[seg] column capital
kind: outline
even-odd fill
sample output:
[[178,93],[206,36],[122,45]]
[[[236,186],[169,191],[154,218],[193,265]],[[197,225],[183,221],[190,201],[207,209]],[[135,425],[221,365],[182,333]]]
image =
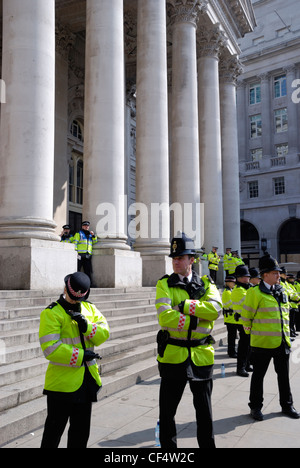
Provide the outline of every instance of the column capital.
[[228,39],[225,32],[221,28],[219,23],[214,24],[216,25],[210,26],[201,23],[201,27],[198,28],[197,38],[198,52],[198,57],[208,57],[210,56],[219,59],[219,56],[222,50],[226,45]]
[[223,83],[231,83],[236,85],[237,83],[237,78],[242,74],[243,70],[242,64],[241,63],[237,55],[236,55],[228,57],[222,56],[220,60],[219,69],[219,73],[220,81]]
[[167,0],[169,13],[170,13],[171,23],[173,25],[179,23],[185,22],[190,23],[196,27],[199,19],[199,14],[205,12],[207,8],[208,4],[208,0]]

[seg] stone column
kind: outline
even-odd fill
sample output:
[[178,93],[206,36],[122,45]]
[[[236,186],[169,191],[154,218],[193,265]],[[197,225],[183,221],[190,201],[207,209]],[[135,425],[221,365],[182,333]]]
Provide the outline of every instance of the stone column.
[[87,0],[86,53],[85,102],[85,133],[83,217],[88,219],[99,237],[99,243],[94,249],[93,261],[94,277],[95,285],[103,287],[132,286],[141,284],[141,266],[139,253],[130,252],[125,231],[125,216],[124,173],[125,159],[124,155],[125,137],[124,131],[125,123],[124,37],[123,24],[123,0]]
[[55,53],[54,0],[40,4],[35,0],[26,2],[3,0],[3,28],[2,77],[6,85],[7,91],[6,105],[2,105],[1,134],[1,156],[0,189],[1,206],[0,219],[0,239],[9,238],[31,238],[57,240],[54,232],[55,226],[53,219],[53,173],[54,151]]
[[219,248],[218,252],[221,256],[224,252],[223,235],[223,212],[222,179],[221,135],[220,114],[219,71],[219,56],[220,48],[224,43],[225,39],[218,26],[207,27],[204,25],[199,27],[198,42],[199,60],[198,58],[199,94],[199,123],[200,145],[200,170],[201,202],[204,203],[204,245],[208,253],[213,245]]
[[55,1],[40,2],[33,0],[22,2],[15,0],[3,0],[3,32],[2,77],[6,85],[6,104],[1,107],[0,153],[1,157],[0,184],[0,251],[1,261],[0,288],[14,289],[49,288],[62,286],[64,275],[76,266],[76,256],[72,245],[64,246],[57,241],[61,240],[55,234],[55,224],[53,220],[53,188],[54,142],[55,74]]
[[139,221],[135,249],[141,252],[143,260],[143,285],[148,286],[155,284],[158,279],[165,274],[170,262],[168,258],[170,241],[169,208],[168,126],[168,97],[167,74],[166,25],[166,4],[160,0],[143,0],[138,2],[137,68],[137,105],[136,123],[137,127],[136,140],[137,147],[136,156],[136,199],[137,203],[136,207]]
[[201,247],[200,218],[200,186],[199,163],[199,144],[197,74],[196,34],[198,14],[202,3],[197,1],[187,1],[177,0],[170,9],[170,14],[173,28],[172,65],[172,109],[171,132],[171,159],[170,163],[171,169],[171,202],[181,207],[182,215],[180,220],[175,210],[172,235],[176,235],[178,230],[184,231],[189,236],[195,238],[197,248]]
[[235,250],[241,251],[240,226],[240,208],[239,185],[239,161],[238,148],[237,125],[236,86],[236,80],[238,76],[242,71],[238,58],[236,56],[223,58],[220,63],[220,93],[221,127],[222,159],[223,206],[224,228],[224,248],[230,247]]

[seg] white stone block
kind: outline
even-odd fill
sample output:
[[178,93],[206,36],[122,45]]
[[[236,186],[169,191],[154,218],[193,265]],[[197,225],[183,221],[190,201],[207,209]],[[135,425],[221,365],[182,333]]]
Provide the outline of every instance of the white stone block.
[[18,239],[6,240],[0,240],[0,261],[1,265],[0,274],[0,289],[11,290],[30,290],[34,289],[51,290],[64,287],[64,278],[67,274],[77,272],[77,255],[72,244],[32,239]]

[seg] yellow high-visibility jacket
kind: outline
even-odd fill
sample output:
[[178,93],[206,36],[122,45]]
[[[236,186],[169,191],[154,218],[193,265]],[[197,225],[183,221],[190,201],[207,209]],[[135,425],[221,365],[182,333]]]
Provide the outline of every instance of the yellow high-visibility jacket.
[[236,321],[234,317],[234,313],[232,305],[232,291],[230,288],[226,287],[223,292],[222,297],[223,308],[224,318],[224,323],[235,324],[240,323]]
[[220,258],[217,253],[215,253],[211,251],[208,255],[208,268],[212,270],[218,271],[218,267],[220,260]]
[[[84,380],[85,367],[83,362],[84,350],[81,343],[78,325],[67,313],[60,303],[53,303],[41,313],[39,335],[42,350],[46,359],[50,361],[46,374],[45,381],[45,390],[66,393],[74,392],[80,388]],[[95,306],[88,302],[81,302],[81,312],[88,321],[88,327],[86,333],[83,334],[86,350],[93,350],[94,346],[98,346],[107,340],[109,336],[109,327],[105,318]],[[97,362],[94,360],[87,363],[89,371],[99,386],[101,386],[101,380],[98,369]]]
[[93,245],[97,243],[97,236],[93,237],[89,231],[80,230],[80,231],[75,234],[71,239],[70,242],[74,243],[75,245],[75,249],[79,255],[82,254],[87,253],[91,255],[92,255]]
[[[218,317],[222,309],[221,299],[217,288],[206,275],[200,279],[197,274],[198,281],[200,281],[206,293],[198,300],[190,299],[188,292],[184,288],[184,283],[180,282],[178,275],[173,273],[170,277],[167,275],[158,281],[156,288],[156,305],[159,324],[163,330],[167,330],[171,338],[177,340],[183,340],[187,341],[190,333],[190,340],[198,340],[209,336],[213,330],[214,322]],[[190,348],[192,362],[197,366],[211,366],[214,362],[214,347],[210,344],[205,344]],[[187,347],[177,346],[173,344],[167,344],[163,357],[158,356],[159,363],[178,364],[185,362],[189,356],[189,351]],[[197,318],[196,322],[196,326],[194,330],[189,330],[192,316]],[[182,302],[185,301],[182,313],[173,308]]]
[[[231,297],[231,307],[233,310],[235,315],[237,313],[242,316],[243,314],[243,304],[245,300],[247,292],[251,287],[249,283],[244,284],[240,283],[237,282],[237,283],[232,292]],[[240,318],[237,322],[234,318],[234,323],[241,325],[242,325],[241,319]]]
[[243,313],[242,320],[245,332],[251,335],[250,342],[251,347],[270,349],[278,348],[281,344],[284,336],[286,342],[289,347],[291,346],[290,338],[289,319],[289,308],[288,299],[286,294],[281,286],[275,286],[278,292],[279,302],[274,297],[270,290],[269,291],[262,281],[258,286],[251,288],[247,291],[246,297],[243,306]]

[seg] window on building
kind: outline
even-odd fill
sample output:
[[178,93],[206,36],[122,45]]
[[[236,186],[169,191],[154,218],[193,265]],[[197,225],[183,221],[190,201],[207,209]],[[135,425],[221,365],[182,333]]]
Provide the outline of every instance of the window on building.
[[274,178],[273,181],[274,195],[280,195],[285,194],[285,181],[284,177],[277,177],[279,178]]
[[71,125],[71,130],[70,128],[71,133],[74,137],[80,141],[83,141],[83,131],[81,123],[77,120],[73,120],[72,124]]
[[274,77],[274,97],[277,98],[287,96],[287,81],[285,73],[284,75],[282,75]]
[[76,196],[76,203],[82,205],[83,203],[83,162],[80,158],[77,162],[77,173]]
[[74,204],[81,205],[83,204],[83,161],[81,156],[73,153],[69,166],[69,201]]
[[261,115],[250,116],[250,129],[251,127],[250,134],[251,138],[256,138],[261,136],[262,134],[262,126]]
[[260,83],[250,84],[249,98],[250,104],[251,105],[257,104],[261,102],[261,87]]
[[282,157],[287,155],[288,153],[288,145],[287,143],[285,144],[276,145],[276,153],[277,157]]
[[262,152],[262,148],[258,148],[258,149],[251,150],[251,159],[253,162],[260,161],[262,158],[263,153]]
[[288,117],[287,108],[282,108],[284,109],[279,109],[275,111],[275,127],[276,133],[279,133],[284,132],[288,130]]
[[252,182],[248,182],[248,194],[250,199],[257,198],[259,197],[259,192],[258,181],[250,181]]

